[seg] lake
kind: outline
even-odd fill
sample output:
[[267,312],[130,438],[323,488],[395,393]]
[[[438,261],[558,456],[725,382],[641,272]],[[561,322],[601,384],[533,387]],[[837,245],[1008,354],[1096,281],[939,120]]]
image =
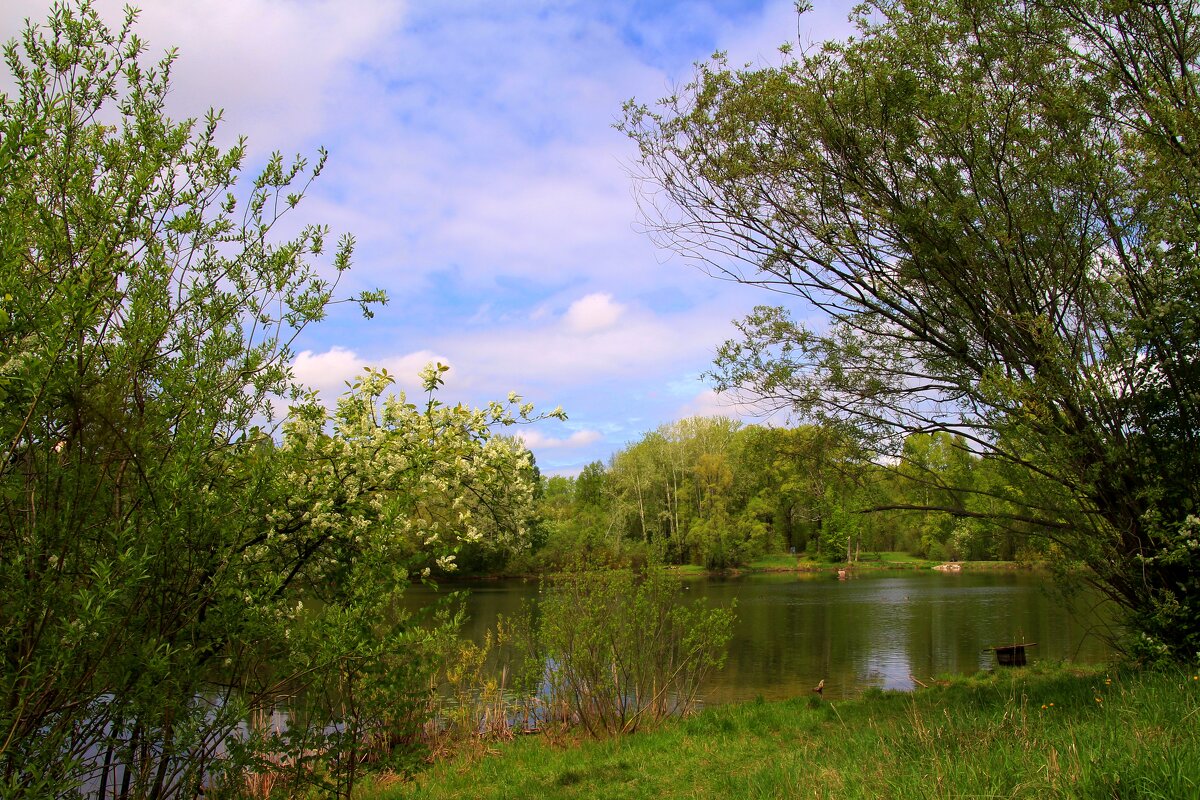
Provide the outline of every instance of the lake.
[[[943,673],[970,674],[995,667],[995,656],[984,648],[1022,642],[1037,643],[1028,653],[1030,663],[1043,660],[1104,663],[1115,655],[1107,641],[1113,617],[1090,594],[1076,599],[1072,608],[1049,592],[1049,577],[1033,571],[992,571],[945,573],[930,571],[879,571],[862,573],[842,582],[830,573],[774,573],[686,580],[687,592],[713,603],[737,602],[737,618],[726,667],[708,679],[702,696],[708,704],[805,696],[824,678],[826,698],[855,697],[869,688],[910,689]],[[442,587],[468,589],[466,636],[480,643],[499,613],[514,614],[523,601],[537,597],[537,581],[501,580]],[[410,601],[420,602],[426,588],[410,589]]]

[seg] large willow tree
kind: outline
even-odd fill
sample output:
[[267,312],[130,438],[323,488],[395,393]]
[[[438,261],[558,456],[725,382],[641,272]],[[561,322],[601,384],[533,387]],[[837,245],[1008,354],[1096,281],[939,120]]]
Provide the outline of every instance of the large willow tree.
[[874,0],[856,10],[858,36],[797,54],[787,50],[779,67],[735,69],[720,57],[700,67],[695,81],[654,107],[629,105],[624,127],[640,147],[648,218],[663,241],[735,280],[793,296],[824,313],[816,324],[804,325],[782,308],[764,307],[741,323],[742,338],[723,347],[716,366],[720,384],[824,419],[851,422],[879,451],[897,454],[900,435],[945,430],[1008,466],[997,516],[1043,533],[1088,567],[1096,585],[1130,611],[1143,646],[1184,659],[1200,658],[1200,527],[1191,516],[1200,486],[1200,263],[1197,252],[1200,217],[1200,63],[1200,20],[1195,2]]
[[[119,30],[110,29],[86,2],[55,5],[45,26],[32,25],[3,51],[15,90],[0,99],[0,797],[62,797],[81,789],[105,797],[193,797],[205,786],[287,763],[295,781],[316,780],[321,795],[349,796],[365,746],[377,757],[410,741],[425,633],[407,621],[393,601],[411,574],[486,531],[520,540],[532,495],[528,454],[511,440],[491,437],[488,428],[529,411],[495,404],[481,411],[386,396],[390,375],[370,371],[330,413],[293,381],[289,367],[293,337],[325,315],[352,249],[348,237],[331,249],[324,226],[303,226],[290,238],[277,233],[323,165],[272,158],[253,182],[239,184],[245,147],[219,148],[216,115],[176,123],[164,115],[173,55],[148,63],[131,12]],[[265,716],[282,693],[293,715],[285,735],[247,734],[246,719]],[[290,417],[276,434],[259,428],[272,413],[292,401]],[[431,394],[440,384],[442,369],[430,367],[424,379]],[[383,296],[369,293],[355,298],[365,307]]]

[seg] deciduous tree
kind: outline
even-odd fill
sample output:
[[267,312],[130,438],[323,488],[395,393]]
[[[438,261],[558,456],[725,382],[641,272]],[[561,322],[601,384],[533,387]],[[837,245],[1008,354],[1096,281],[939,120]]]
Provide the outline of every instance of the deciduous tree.
[[971,448],[1023,470],[1022,493],[1003,496],[1007,518],[1056,541],[1071,558],[1086,563],[1097,586],[1128,610],[1149,649],[1193,660],[1200,651],[1200,579],[1192,517],[1200,473],[1198,416],[1200,157],[1194,138],[1199,110],[1200,13],[1186,0],[1152,3],[1040,0],[982,3],[959,0],[874,0],[857,10],[858,37],[785,56],[779,67],[734,69],[722,56],[700,66],[695,81],[654,108],[630,104],[624,126],[640,147],[648,220],[665,242],[731,278],[794,296],[826,314],[823,323],[806,327],[781,308],[761,308],[742,324],[743,337],[722,349],[716,370],[721,384],[831,422],[850,421],[880,453],[895,455],[910,432],[951,431]]
[[[4,50],[16,89],[0,99],[0,753],[0,796],[64,796],[83,786],[108,798],[192,796],[224,766],[246,766],[228,744],[252,707],[267,711],[275,696],[318,683],[400,697],[383,674],[414,640],[387,604],[413,573],[484,532],[483,516],[499,518],[485,530],[520,541],[533,484],[526,452],[488,429],[529,413],[519,402],[476,411],[436,401],[442,367],[424,375],[430,395],[421,405],[385,395],[390,376],[367,372],[331,414],[291,378],[291,343],[301,330],[325,316],[352,252],[349,236],[331,248],[326,227],[305,224],[289,239],[276,231],[325,164],[273,156],[249,186],[238,186],[245,146],[218,147],[218,114],[176,123],[164,114],[174,54],[149,64],[129,11],[120,30],[109,29],[87,1],[55,5],[45,26],[32,25]],[[355,731],[337,743],[330,788],[345,796],[352,788],[356,750],[372,732],[395,730],[387,713],[344,715],[329,702],[310,730]],[[320,648],[296,649],[306,630],[351,618],[336,637],[309,637]],[[293,407],[283,431],[263,430],[281,402]],[[367,311],[384,296],[367,291],[353,299]]]

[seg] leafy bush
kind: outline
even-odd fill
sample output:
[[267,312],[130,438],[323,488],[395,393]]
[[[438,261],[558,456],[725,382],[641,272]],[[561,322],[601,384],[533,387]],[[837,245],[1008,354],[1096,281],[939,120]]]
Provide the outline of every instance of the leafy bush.
[[707,609],[702,601],[684,602],[684,584],[658,566],[644,570],[570,571],[553,578],[542,599],[541,639],[547,656],[551,708],[565,708],[572,719],[594,735],[628,733],[645,723],[693,709],[702,682],[712,669],[724,665],[734,617],[732,608]]
[[[105,24],[90,1],[54,3],[45,26],[28,23],[20,39],[3,47],[13,89],[0,97],[0,443],[0,652],[0,797],[66,796],[83,790],[121,798],[193,797],[219,774],[276,780],[279,765],[321,781],[322,796],[350,796],[361,763],[375,757],[407,762],[427,663],[422,634],[392,611],[393,599],[416,573],[448,567],[462,544],[521,549],[532,522],[533,466],[523,445],[491,432],[531,411],[517,396],[480,410],[435,399],[447,367],[431,364],[423,374],[424,403],[391,393],[387,371],[365,371],[331,411],[292,376],[293,342],[335,302],[354,300],[366,314],[386,297],[374,290],[343,298],[337,284],[351,263],[352,237],[330,248],[328,229],[291,216],[325,163],[273,156],[248,186],[241,180],[245,146],[219,148],[219,114],[175,123],[165,115],[174,51],[152,64],[129,9],[119,30]],[[283,693],[290,715],[286,736],[246,734],[247,720],[269,716]]]
[[1147,567],[1171,575],[1172,582],[1154,590],[1149,603],[1135,618],[1135,628],[1138,634],[1129,647],[1130,652],[1141,661],[1152,663],[1179,660],[1200,665],[1200,633],[1195,622],[1200,613],[1200,519],[1189,514],[1183,523],[1172,529],[1157,523],[1160,539],[1165,543],[1156,554],[1141,558]]

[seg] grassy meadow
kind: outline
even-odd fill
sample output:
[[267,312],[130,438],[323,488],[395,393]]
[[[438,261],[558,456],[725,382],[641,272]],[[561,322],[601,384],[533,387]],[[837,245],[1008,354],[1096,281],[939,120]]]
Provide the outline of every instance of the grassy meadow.
[[[847,566],[844,561],[832,561],[816,559],[802,554],[774,553],[762,556],[749,562],[743,571],[758,572],[789,571],[834,571]],[[941,560],[921,558],[902,551],[861,552],[858,560],[851,565],[849,569],[859,571],[885,569],[930,569],[945,562]],[[1022,564],[1012,561],[968,561],[956,561],[962,569],[975,570],[1003,570],[1023,568],[1035,568],[1037,564]],[[704,574],[703,567],[673,567],[681,574],[692,572]]]
[[518,737],[506,742],[482,743],[452,759],[441,760],[412,781],[383,780],[364,791],[363,800],[479,798],[877,798],[1200,798],[1200,675],[1197,670],[1146,671],[1037,665],[942,681],[914,693],[869,691],[860,699],[829,702],[815,695],[779,702],[759,702],[711,708],[689,718],[671,721],[653,732],[604,740],[581,739],[567,734]]

